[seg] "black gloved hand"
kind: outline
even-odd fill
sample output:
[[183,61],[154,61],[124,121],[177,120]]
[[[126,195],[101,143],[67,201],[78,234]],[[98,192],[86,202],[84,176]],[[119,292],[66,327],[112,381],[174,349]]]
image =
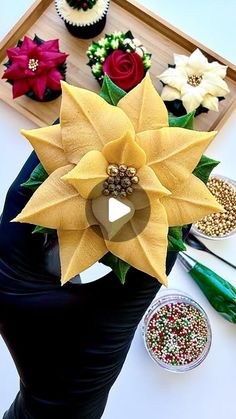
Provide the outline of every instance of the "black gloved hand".
[[[0,226],[0,331],[13,357],[21,379],[21,390],[12,406],[3,419],[98,419],[102,416],[109,391],[122,367],[139,321],[159,289],[160,285],[157,280],[131,267],[128,273],[126,282],[123,286],[112,272],[91,284],[76,284],[68,283],[61,287],[57,240],[47,241],[45,235],[31,233],[34,227],[29,224],[9,223],[23,208],[31,195],[30,191],[20,186],[27,179],[39,161],[33,152],[8,192]],[[177,256],[172,251],[168,256],[167,267],[168,274]]]

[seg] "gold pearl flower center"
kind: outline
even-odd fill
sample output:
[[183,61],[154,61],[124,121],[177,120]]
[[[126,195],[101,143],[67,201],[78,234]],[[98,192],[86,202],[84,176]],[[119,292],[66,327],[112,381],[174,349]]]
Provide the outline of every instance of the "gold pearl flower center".
[[203,78],[203,76],[202,75],[198,75],[192,74],[194,75],[188,76],[188,78],[187,83],[192,86],[195,87],[197,87],[201,82]]
[[137,172],[136,168],[132,167],[128,167],[124,164],[116,165],[118,164],[108,164],[107,171],[108,177],[103,185],[103,194],[106,196],[111,196],[116,197],[125,198],[133,193],[135,185],[139,183],[139,179],[136,174]]
[[39,64],[39,60],[37,59],[32,58],[30,59],[29,60],[28,65],[28,69],[32,70],[34,73],[37,69]]

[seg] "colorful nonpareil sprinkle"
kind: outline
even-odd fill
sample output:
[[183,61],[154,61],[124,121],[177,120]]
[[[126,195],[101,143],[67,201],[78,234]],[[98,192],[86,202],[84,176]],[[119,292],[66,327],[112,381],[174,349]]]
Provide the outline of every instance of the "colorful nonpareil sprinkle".
[[192,305],[180,302],[182,303],[171,303],[163,306],[155,312],[149,320],[146,332],[146,341],[147,347],[153,357],[167,364],[178,366],[189,364],[197,360],[201,355],[207,343],[208,337],[208,326],[205,317],[197,308]]

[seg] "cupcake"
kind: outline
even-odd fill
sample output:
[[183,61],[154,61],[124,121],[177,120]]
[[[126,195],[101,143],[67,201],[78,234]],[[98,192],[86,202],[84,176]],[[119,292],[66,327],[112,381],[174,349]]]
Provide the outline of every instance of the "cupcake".
[[211,110],[218,111],[219,101],[223,100],[225,96],[229,93],[229,89],[224,79],[226,75],[227,67],[215,61],[210,63],[200,50],[197,49],[189,56],[174,54],[174,65],[169,65],[168,69],[158,76],[164,86],[162,91],[161,96],[165,103],[168,110],[176,116],[180,116],[195,110],[195,115]]
[[87,55],[89,59],[88,64],[91,68],[92,73],[101,85],[105,74],[107,74],[112,81],[123,90],[127,92],[141,82],[151,65],[151,54],[147,53],[145,48],[139,40],[135,38],[129,30],[127,33],[118,32],[108,35],[101,39],[97,42],[93,42],[87,51]]
[[85,39],[92,38],[96,36],[104,29],[106,22],[106,18],[109,6],[109,0],[55,0],[56,9],[59,15],[63,20],[69,32],[76,37]]
[[33,40],[26,36],[24,37],[23,41],[19,40],[16,47],[7,49],[7,55],[9,59],[5,64],[6,69],[2,77],[4,79],[12,85],[13,99],[23,95],[25,95],[37,101],[47,102],[57,98],[61,93],[61,80],[65,80],[66,66],[66,59],[68,54],[59,52],[59,43],[58,39],[44,41],[35,35]]

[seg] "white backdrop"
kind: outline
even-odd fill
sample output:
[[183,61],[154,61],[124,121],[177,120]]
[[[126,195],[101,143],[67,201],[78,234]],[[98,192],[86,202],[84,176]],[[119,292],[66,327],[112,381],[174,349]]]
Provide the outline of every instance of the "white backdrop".
[[[209,355],[204,363],[195,370],[183,375],[177,375],[164,371],[152,363],[145,351],[139,329],[137,332],[129,354],[123,369],[111,392],[103,419],[143,419],[147,417],[151,419],[169,419],[173,417],[177,419],[221,419],[221,417],[235,417],[235,371],[236,327],[223,319],[212,309],[205,298],[179,264],[176,265],[170,277],[171,286],[184,290],[200,303],[209,315],[213,331],[213,344]],[[236,0],[199,0],[198,2],[189,0],[155,0],[142,0],[142,4],[150,8],[162,17],[229,60],[235,63],[236,13]],[[18,133],[21,128],[33,128],[34,124],[0,101],[0,210],[1,210],[7,189],[27,157],[31,149]],[[220,132],[208,151],[208,155],[221,160],[221,165],[217,168],[217,172],[236,179],[235,158],[235,142],[236,112]],[[15,395],[18,388],[18,378],[13,363],[3,342],[0,340],[0,417],[9,406]],[[8,31],[32,2],[32,0],[13,0],[9,3],[2,0],[0,22],[0,39]],[[236,285],[235,271],[211,256],[189,249],[189,253]],[[235,257],[234,251],[236,244],[236,239],[230,239],[219,244],[210,244],[215,251],[233,261]]]

